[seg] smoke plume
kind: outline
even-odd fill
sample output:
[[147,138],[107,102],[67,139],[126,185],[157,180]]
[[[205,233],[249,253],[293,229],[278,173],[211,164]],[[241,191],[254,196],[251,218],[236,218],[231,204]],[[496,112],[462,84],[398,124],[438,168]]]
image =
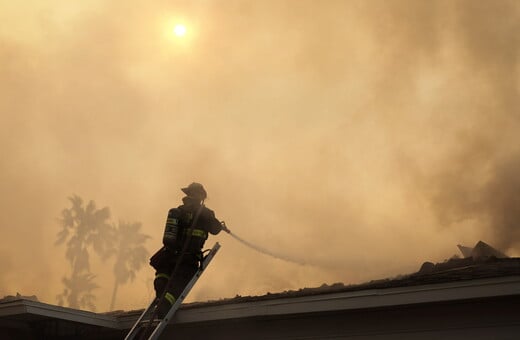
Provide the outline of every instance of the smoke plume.
[[[302,266],[260,255],[223,233],[207,241],[222,243],[222,249],[190,296],[193,301],[295,289],[335,282],[355,283],[415,271],[423,261],[441,261],[455,254],[457,244],[474,245],[480,238],[510,255],[519,254],[519,179],[520,5],[518,1],[414,1],[410,0],[288,1],[119,1],[60,2],[32,0],[24,7],[8,1],[0,2],[0,182],[0,226],[2,233],[0,295],[37,295],[42,302],[56,303],[66,262],[62,250],[52,246],[60,227],[57,219],[73,193],[110,207],[115,221],[142,221],[142,233],[152,236],[145,249],[152,255],[160,247],[167,211],[180,203],[182,187],[194,181],[203,183],[208,192],[207,205],[243,239],[263,249],[319,266]],[[142,308],[152,298],[153,269],[137,271],[135,281],[119,288],[115,309]],[[91,263],[99,288],[93,292],[100,304],[109,300],[114,281],[111,271],[114,263]],[[184,39],[171,35],[172,26],[180,21],[188,27]],[[110,307],[98,304],[98,312]]]

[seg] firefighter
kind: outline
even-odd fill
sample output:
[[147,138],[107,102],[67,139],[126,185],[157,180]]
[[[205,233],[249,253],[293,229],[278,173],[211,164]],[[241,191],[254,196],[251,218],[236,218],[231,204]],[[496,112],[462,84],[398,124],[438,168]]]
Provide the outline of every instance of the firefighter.
[[215,235],[222,230],[228,231],[225,225],[216,218],[214,212],[203,205],[203,201],[207,198],[207,194],[202,184],[198,183],[192,183],[188,186],[181,189],[186,195],[182,200],[183,204],[178,207],[169,210],[163,237],[163,246],[150,260],[150,264],[156,271],[154,286],[157,299],[161,297],[173,273],[174,276],[169,288],[165,295],[165,301],[159,302],[158,317],[163,318],[195,274],[202,259],[202,250],[209,233]]

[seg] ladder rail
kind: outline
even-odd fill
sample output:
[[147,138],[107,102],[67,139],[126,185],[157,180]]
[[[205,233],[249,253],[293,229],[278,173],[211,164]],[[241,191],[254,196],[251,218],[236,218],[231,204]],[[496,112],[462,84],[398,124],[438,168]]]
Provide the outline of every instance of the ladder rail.
[[134,334],[138,329],[142,320],[150,309],[155,305],[154,301],[152,301],[148,307],[143,311],[137,320],[133,325],[129,332],[125,338],[124,340],[133,340],[136,334]]
[[204,260],[202,266],[186,286],[165,317],[159,324],[152,333],[148,340],[156,340],[160,335],[173,316],[177,309],[181,306],[182,302],[186,297],[189,293],[204,271],[213,258],[220,247],[220,244],[217,242]]
[[[209,253],[203,260],[201,268],[199,268],[170,309],[167,314],[155,327],[153,331],[147,339],[150,340],[156,340],[160,335],[171,319],[176,311],[181,305],[184,300],[207,267],[221,246],[218,242],[210,249]],[[149,310],[156,305],[155,301],[154,299],[149,306],[141,315],[135,323],[125,338],[125,340],[130,340],[134,339],[141,327],[140,324]]]

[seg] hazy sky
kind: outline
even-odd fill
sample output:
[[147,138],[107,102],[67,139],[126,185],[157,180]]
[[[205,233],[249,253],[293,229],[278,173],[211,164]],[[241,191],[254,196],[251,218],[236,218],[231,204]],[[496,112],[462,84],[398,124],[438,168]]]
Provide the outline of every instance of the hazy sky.
[[[0,297],[9,294],[37,295],[42,302],[56,303],[63,276],[70,274],[63,247],[53,246],[59,227],[57,219],[72,193],[112,209],[113,220],[138,221],[152,238],[146,245],[151,254],[160,247],[166,212],[183,197],[179,188],[195,180],[204,184],[210,196],[206,203],[239,236],[277,252],[310,263],[303,267],[257,254],[223,233],[207,241],[209,247],[217,240],[224,246],[193,292],[190,301],[261,294],[337,282],[355,283],[416,271],[424,261],[440,262],[456,253],[458,243],[471,246],[481,239],[512,255],[520,255],[520,136],[520,1],[460,1],[269,1],[22,1],[0,0],[0,207],[0,273]],[[133,283],[122,287],[115,307],[121,309],[142,308],[152,296],[153,269],[142,269]],[[98,311],[106,311],[114,279],[110,263],[94,263],[93,271],[97,276]],[[181,39],[170,33],[177,22],[187,25],[187,35]]]

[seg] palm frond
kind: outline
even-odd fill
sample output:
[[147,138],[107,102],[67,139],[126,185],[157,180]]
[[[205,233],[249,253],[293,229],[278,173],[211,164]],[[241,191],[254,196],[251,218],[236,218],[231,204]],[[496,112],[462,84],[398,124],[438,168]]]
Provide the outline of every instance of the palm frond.
[[122,221],[120,221],[116,229],[118,241],[117,257],[113,269],[116,279],[120,284],[124,284],[134,279],[138,270],[148,261],[148,253],[143,244],[151,237],[147,235],[140,233],[140,231],[142,224],[138,222],[131,223]]
[[63,228],[57,235],[57,240],[53,243],[56,245],[61,245],[67,238],[69,234],[69,232],[68,228]]

